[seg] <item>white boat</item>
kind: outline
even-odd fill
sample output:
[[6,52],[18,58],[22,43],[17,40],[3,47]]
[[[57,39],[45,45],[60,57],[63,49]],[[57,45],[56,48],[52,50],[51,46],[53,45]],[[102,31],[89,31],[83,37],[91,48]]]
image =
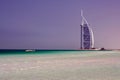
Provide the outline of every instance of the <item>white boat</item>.
[[25,50],[25,52],[32,52],[36,51],[32,49],[29,49]]

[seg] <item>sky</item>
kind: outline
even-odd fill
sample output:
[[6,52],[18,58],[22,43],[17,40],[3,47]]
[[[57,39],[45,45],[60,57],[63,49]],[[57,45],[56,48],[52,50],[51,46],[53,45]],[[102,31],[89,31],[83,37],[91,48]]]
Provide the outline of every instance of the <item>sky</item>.
[[120,36],[119,38],[120,32],[120,4],[119,6],[120,0],[0,0],[0,49],[79,49],[80,47],[80,29],[81,19],[80,12],[81,8],[84,12],[84,15],[88,22],[90,26],[93,30],[95,39],[95,47],[98,48],[103,47],[109,49],[120,49]]

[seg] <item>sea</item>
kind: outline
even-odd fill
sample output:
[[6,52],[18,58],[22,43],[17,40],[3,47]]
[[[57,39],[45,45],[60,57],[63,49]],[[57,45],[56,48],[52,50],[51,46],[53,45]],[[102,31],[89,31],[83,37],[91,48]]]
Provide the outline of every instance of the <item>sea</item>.
[[[92,52],[100,52],[103,50],[99,51],[101,50],[41,50],[35,49],[37,50],[31,49],[0,49],[0,55],[15,55],[16,54],[20,55],[24,54],[22,55],[27,54],[34,54],[32,55],[37,54],[60,54],[65,52],[66,53],[70,52],[69,53],[77,52],[81,53],[85,53],[89,52],[87,53]],[[104,50],[104,52],[108,51],[112,51],[110,50]]]

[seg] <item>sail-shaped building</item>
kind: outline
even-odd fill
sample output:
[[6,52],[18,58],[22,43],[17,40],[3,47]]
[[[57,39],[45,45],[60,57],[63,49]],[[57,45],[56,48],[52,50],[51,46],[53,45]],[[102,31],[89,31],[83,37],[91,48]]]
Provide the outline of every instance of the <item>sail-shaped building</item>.
[[90,49],[94,48],[94,37],[93,32],[87,21],[83,15],[83,11],[81,9],[81,12],[82,22],[80,26],[81,28],[81,49]]

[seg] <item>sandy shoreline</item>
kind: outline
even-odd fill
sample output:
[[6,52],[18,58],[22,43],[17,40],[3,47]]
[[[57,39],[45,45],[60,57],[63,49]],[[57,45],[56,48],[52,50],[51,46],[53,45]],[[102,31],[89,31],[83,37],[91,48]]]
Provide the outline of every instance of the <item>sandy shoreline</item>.
[[84,54],[80,54],[79,52],[75,53],[74,52],[69,54],[63,54],[45,55],[30,55],[20,56],[8,57],[0,58],[0,80],[118,80],[120,79],[119,74],[120,76],[120,52],[110,51],[106,52],[92,52]]

